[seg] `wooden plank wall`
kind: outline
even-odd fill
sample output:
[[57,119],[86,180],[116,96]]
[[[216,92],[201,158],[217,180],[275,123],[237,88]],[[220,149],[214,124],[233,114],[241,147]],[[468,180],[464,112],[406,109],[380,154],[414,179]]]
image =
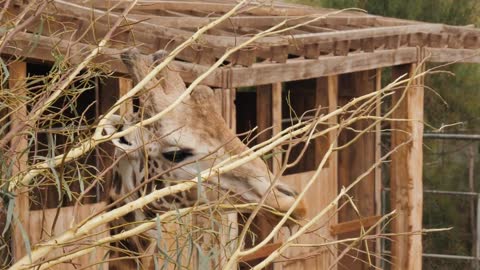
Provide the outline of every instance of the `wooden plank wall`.
[[[339,152],[338,164],[339,189],[344,186],[347,186],[374,164],[379,144],[375,141],[380,138],[374,132],[362,135],[358,140],[348,147]],[[349,194],[359,212],[357,212],[353,206],[347,204],[344,208],[339,211],[339,224],[371,217],[373,218],[376,214],[376,210],[380,205],[376,206],[375,195],[377,181],[376,180],[376,174],[373,172],[355,186]],[[340,105],[344,105],[353,98],[370,93],[376,89],[376,84],[381,81],[375,77],[381,74],[375,70],[370,70],[340,75],[340,82],[339,101]],[[356,247],[344,255],[340,262],[341,268],[350,269],[369,269],[369,262],[375,263],[375,259],[372,255],[368,256],[366,254],[365,243],[360,243]],[[344,129],[339,139],[339,145],[343,145],[353,139],[358,134]],[[360,235],[359,226],[339,235],[340,239],[355,237]],[[372,123],[370,121],[363,121],[355,123],[352,127],[357,130],[362,130]],[[374,243],[368,242],[368,249],[371,253],[375,251],[375,247]],[[339,251],[343,251],[344,247],[339,247]]]
[[[29,188],[22,188],[17,192],[15,212],[19,220],[15,222],[13,234],[13,252],[15,261],[19,259],[27,254],[22,234],[20,230],[20,224],[27,233],[31,247],[55,235],[61,233],[69,229],[77,223],[88,217],[96,211],[105,207],[105,202],[81,205],[74,212],[74,207],[67,207],[37,210],[31,210],[29,200]],[[113,93],[119,89],[119,79],[109,79],[103,87],[99,96],[99,113],[104,113],[113,103],[118,98],[118,94]],[[10,89],[15,89],[19,91],[27,91],[18,84],[25,85],[26,81],[27,70],[25,62],[15,62],[8,66],[10,72],[9,85]],[[53,269],[76,269],[79,265],[85,267],[99,261],[103,261],[105,256],[106,250],[101,248],[97,248],[94,255],[90,254],[78,258],[70,262],[53,267]],[[28,155],[21,152],[27,148],[27,136],[18,136],[12,142],[14,157],[18,162],[14,165],[14,173],[20,172],[26,168]],[[113,150],[103,146],[99,151],[102,155],[101,158],[97,164],[100,170],[108,168],[112,161]],[[12,120],[12,127],[19,124],[23,121],[27,112],[27,108],[18,108]],[[82,240],[89,241],[107,236],[109,233],[107,224],[97,228],[93,233],[97,233],[95,237]],[[49,254],[49,258],[60,256],[74,249],[74,247],[65,247]],[[108,263],[100,266],[96,265],[91,267],[91,269],[108,269]],[[106,194],[104,190],[101,194]],[[105,91],[111,91],[106,94]],[[20,96],[25,93],[19,93]]]
[[[403,94],[406,95],[397,110],[395,110],[392,116],[397,119],[410,119],[412,120],[402,122],[398,121],[392,123],[392,148],[393,148],[411,139],[412,141],[392,155],[391,170],[391,202],[392,208],[396,209],[397,216],[392,223],[392,232],[395,233],[419,232],[422,228],[423,188],[422,176],[423,156],[422,143],[423,145],[423,98],[424,92],[422,79],[417,79],[411,88],[401,91],[397,91],[392,98],[394,103],[400,100]],[[422,265],[422,234],[413,234],[394,236],[392,243],[392,269],[421,269]],[[392,78],[394,79],[404,74],[408,74],[411,76],[417,67],[416,64],[404,65],[393,67]]]
[[[296,260],[280,260],[280,262],[275,264],[275,270],[285,270],[308,269],[316,270],[337,269],[337,265],[332,265],[335,260],[337,251],[335,245],[328,245],[325,247],[315,247],[289,248],[283,255],[288,258]],[[305,198],[308,205],[307,219],[311,219],[318,213],[328,205],[338,192],[337,187],[337,155],[333,154],[329,159],[316,182],[307,193]],[[338,222],[335,211],[333,210],[321,219],[311,231],[311,233],[301,236],[297,243],[314,244],[322,244],[337,239],[331,232],[330,227]],[[317,79],[316,98],[316,105],[328,108],[328,112],[337,109],[338,85],[338,80],[337,76],[329,76],[329,77]],[[300,173],[288,175],[283,177],[283,181],[292,185],[298,190],[302,190],[313,175],[313,171],[308,171]],[[322,157],[327,143],[316,148],[316,155]],[[279,237],[279,241],[291,234],[285,229]],[[333,131],[328,137],[329,143],[333,143],[336,135]],[[331,119],[332,123],[336,122],[336,119]]]
[[[55,209],[37,210],[29,211],[30,219],[30,226],[25,228],[29,234],[30,240],[32,244],[40,243],[45,240],[50,239],[51,235],[57,235],[71,229],[73,226],[106,206],[106,202],[91,204],[80,205],[75,213],[73,206],[59,208],[59,210]],[[71,270],[78,269],[78,266],[87,267],[86,269],[99,269],[108,270],[108,263],[97,265],[98,262],[104,261],[107,250],[97,246],[94,252],[77,258],[71,261],[50,268],[48,269],[67,270]],[[53,252],[49,253],[48,258],[60,257],[81,246],[92,240],[103,238],[109,236],[108,224],[103,224],[90,233],[96,236],[77,241],[74,246],[66,246],[62,248],[56,248]],[[52,225],[55,220],[55,226]]]

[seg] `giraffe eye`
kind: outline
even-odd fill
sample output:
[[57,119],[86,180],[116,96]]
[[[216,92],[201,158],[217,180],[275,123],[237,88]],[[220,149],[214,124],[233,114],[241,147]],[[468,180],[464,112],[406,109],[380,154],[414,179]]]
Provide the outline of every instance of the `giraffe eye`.
[[181,149],[177,150],[164,152],[162,154],[163,157],[171,162],[178,163],[183,161],[189,157],[193,156],[193,153],[191,149]]

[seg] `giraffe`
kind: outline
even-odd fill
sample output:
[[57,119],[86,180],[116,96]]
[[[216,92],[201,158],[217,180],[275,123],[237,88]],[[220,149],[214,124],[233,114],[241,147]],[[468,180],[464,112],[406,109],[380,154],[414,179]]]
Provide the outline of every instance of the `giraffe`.
[[[215,105],[213,90],[206,86],[197,86],[188,97],[160,120],[150,125],[138,129],[121,138],[112,140],[115,147],[115,156],[120,157],[113,170],[114,175],[110,194],[111,200],[117,200],[126,194],[131,194],[123,199],[124,204],[134,200],[153,190],[176,184],[181,180],[195,178],[199,171],[206,170],[232,155],[239,154],[249,148],[236,136],[227,125]],[[218,200],[219,190],[234,203],[241,202],[259,202],[263,196],[266,196],[265,204],[283,212],[287,211],[296,200],[297,192],[287,185],[277,181],[270,193],[265,195],[274,177],[260,157],[221,175],[218,180],[213,181],[205,189],[207,200]],[[122,117],[113,116],[105,131],[110,134],[118,130],[122,130],[161,111],[179,97],[187,87],[173,65],[172,63],[147,84],[143,92],[138,95],[138,110]],[[114,227],[124,224],[153,218],[159,213],[179,207],[191,206],[205,198],[197,198],[197,192],[193,190],[172,195],[149,205],[140,211],[134,211],[115,222]],[[160,60],[166,55],[164,50],[151,55],[140,54],[135,48],[123,52],[121,57],[135,83],[144,78],[149,72],[155,62]],[[149,249],[148,244],[138,238],[130,239],[129,247],[140,252]],[[306,213],[305,201],[301,201],[292,214],[296,218],[304,217]],[[148,179],[148,183],[137,191],[131,192]],[[149,237],[155,239],[153,231]]]

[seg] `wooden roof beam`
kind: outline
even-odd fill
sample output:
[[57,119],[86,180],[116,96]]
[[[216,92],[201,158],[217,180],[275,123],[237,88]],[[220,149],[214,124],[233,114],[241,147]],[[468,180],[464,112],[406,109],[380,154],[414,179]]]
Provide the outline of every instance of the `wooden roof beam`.
[[[423,24],[401,26],[369,28],[310,34],[288,35],[280,37],[267,37],[260,39],[254,43],[254,45],[265,46],[283,46],[295,41],[304,44],[308,44],[322,42],[331,42],[358,39],[379,37],[391,35],[403,35],[423,32],[428,33],[439,33],[444,29],[442,24],[433,24],[421,23]],[[57,8],[62,11],[68,14],[72,14],[72,20],[78,18],[89,18],[93,15],[98,18],[97,25],[99,29],[108,27],[108,23],[120,15],[105,12],[97,9],[93,9],[83,7],[60,0],[56,0]],[[161,37],[175,39],[186,39],[191,36],[191,32],[165,27],[155,24],[132,19],[132,23],[136,23],[134,29],[141,32],[154,34]],[[203,35],[202,40],[207,46],[216,47],[231,47],[247,40],[247,37],[232,37],[208,35]]]
[[430,62],[447,63],[451,62],[472,63],[480,63],[480,50],[464,49],[439,48],[425,48],[425,56],[429,57],[428,60]]
[[[417,48],[399,48],[395,50],[385,50],[368,53],[352,53],[347,56],[321,56],[317,59],[289,59],[284,63],[258,63],[248,68],[244,67],[229,67],[217,70],[203,82],[213,87],[230,88],[251,86],[296,80],[307,79],[371,69],[408,63],[417,62]],[[95,46],[78,43],[73,44],[68,41],[55,38],[39,36],[27,33],[18,33],[12,43],[6,47],[5,53],[46,61],[54,61],[53,52],[64,53],[68,50],[71,63],[79,63]],[[426,48],[426,56],[430,55],[429,62],[450,62],[454,61],[480,63],[479,50]],[[119,59],[119,50],[106,48],[103,54],[94,60],[94,62],[108,65],[114,72],[126,73],[126,69]],[[191,82],[201,73],[207,71],[205,66],[181,62],[176,62],[182,76],[187,82]],[[36,48],[30,50],[34,43]]]
[[[133,9],[133,11],[140,11],[145,10],[149,11],[156,10],[168,10],[182,12],[197,11],[209,13],[225,13],[232,9],[237,3],[233,1],[229,3],[222,2],[202,1],[157,1],[153,2],[149,1],[138,1],[138,4]],[[253,15],[269,15],[292,16],[301,16],[315,13],[326,12],[331,12],[331,10],[321,9],[315,9],[302,6],[276,3],[274,7],[267,5],[250,4],[245,6],[240,12],[246,12]],[[91,1],[92,7],[99,9],[107,9],[119,4],[114,10],[117,11],[126,8],[130,3],[130,1],[125,1],[111,0],[109,1]],[[69,0],[78,4],[83,4],[83,0]]]
[[352,53],[347,56],[325,56],[318,59],[288,60],[283,64],[255,64],[248,68],[231,68],[225,70],[223,76],[227,81],[222,82],[223,88],[231,88],[269,84],[279,82],[308,79],[331,75],[339,74],[372,69],[408,63],[412,63],[417,61],[417,48],[400,48],[396,50],[389,50],[377,51],[370,53]]
[[[41,36],[23,32],[15,35],[14,40],[10,41],[8,46],[5,47],[4,53],[6,54],[23,57],[30,59],[44,61],[53,62],[56,60],[54,55],[63,54],[67,56],[66,59],[70,64],[77,64],[84,60],[87,55],[96,47],[94,46],[81,43],[73,43],[69,41],[56,38]],[[126,74],[128,73],[126,68],[120,59],[121,50],[107,48],[103,48],[102,53],[91,62],[105,66],[113,72]],[[199,75],[208,69],[204,66],[178,61],[174,61],[175,66],[184,80],[189,83],[196,79]],[[222,69],[213,72],[211,76],[207,77],[202,83],[213,87],[221,87],[220,83],[224,81]]]

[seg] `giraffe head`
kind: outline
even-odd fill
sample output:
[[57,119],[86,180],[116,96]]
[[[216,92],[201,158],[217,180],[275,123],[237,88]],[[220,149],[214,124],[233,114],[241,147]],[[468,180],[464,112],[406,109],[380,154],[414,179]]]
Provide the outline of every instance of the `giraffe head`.
[[[113,141],[118,151],[128,152],[128,160],[136,160],[148,158],[149,162],[140,162],[140,164],[150,163],[149,175],[155,175],[155,170],[168,170],[173,167],[178,167],[161,177],[167,179],[193,179],[201,171],[207,170],[216,164],[233,155],[239,154],[248,149],[246,145],[240,141],[227,125],[215,105],[214,94],[211,88],[204,86],[197,86],[194,91],[177,106],[156,122],[133,132],[124,137]],[[271,191],[266,194],[274,177],[260,157],[210,180],[210,184],[204,189],[207,199],[218,198],[220,189],[229,198],[236,198],[235,201],[258,202],[265,196],[267,205],[281,211],[287,211],[296,200],[297,194],[292,188],[285,184],[277,181]],[[173,102],[185,91],[186,87],[174,65],[172,63],[147,84],[143,92],[138,96],[140,105],[137,113],[137,120],[146,119],[160,112]],[[142,80],[151,70],[154,63],[165,56],[165,52],[161,51],[149,56],[140,54],[137,50],[130,50],[122,53],[122,59],[135,82]],[[304,217],[306,212],[306,205],[302,200],[293,213],[294,218]],[[191,192],[190,198],[193,202],[197,199],[198,192]],[[121,123],[124,127],[130,125],[129,120],[122,118]]]

